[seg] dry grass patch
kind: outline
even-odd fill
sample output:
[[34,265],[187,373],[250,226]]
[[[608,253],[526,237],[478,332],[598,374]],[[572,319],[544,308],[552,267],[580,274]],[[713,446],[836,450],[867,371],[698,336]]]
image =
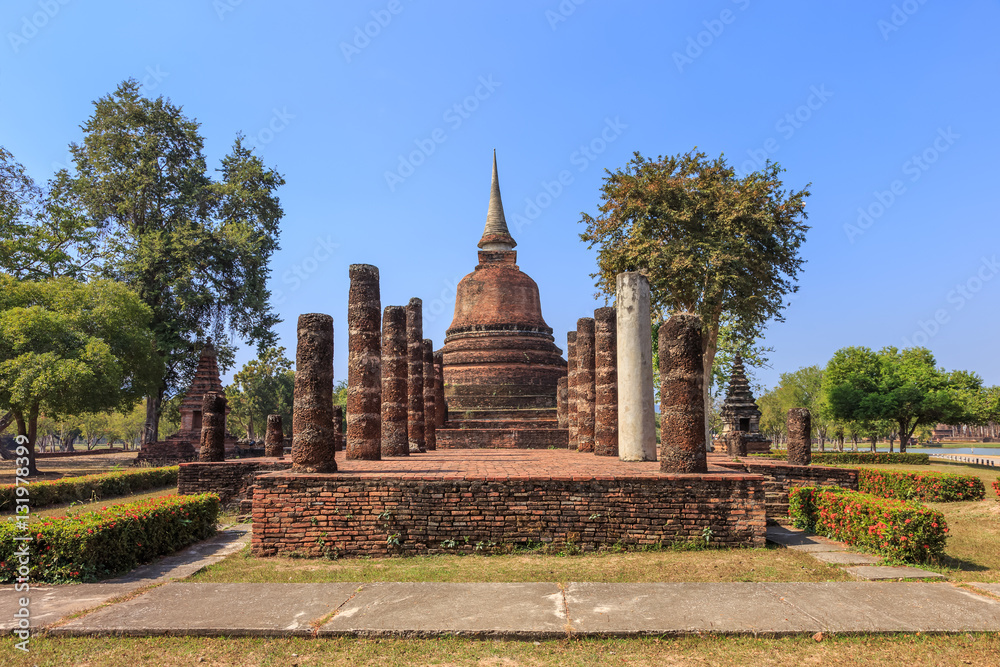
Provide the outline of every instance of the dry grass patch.
[[[100,453],[96,450],[91,454],[50,458],[37,458],[37,465],[41,474],[38,480],[49,480],[103,473],[128,467],[137,456],[137,451],[110,453]],[[15,460],[0,461],[0,484],[10,484],[15,483]]]
[[255,558],[248,548],[194,575],[190,580],[201,583],[228,583],[413,582],[623,582],[706,582],[843,581],[851,579],[842,570],[820,562],[803,553],[785,549],[745,549],[665,550],[648,552],[600,553],[567,556],[534,554],[492,555],[433,555],[385,558],[303,559],[283,557]]
[[470,665],[496,667],[583,665],[587,666],[740,665],[802,666],[807,665],[970,665],[986,667],[1000,664],[1000,634],[945,636],[903,635],[873,636],[827,636],[819,643],[808,637],[764,638],[738,637],[706,637],[544,641],[540,642],[499,641],[446,638],[423,640],[362,639],[344,638],[317,640],[303,639],[113,638],[33,639],[28,656],[4,647],[4,663],[18,667],[32,665],[85,665],[89,667],[174,667],[194,665],[251,667],[304,666]]

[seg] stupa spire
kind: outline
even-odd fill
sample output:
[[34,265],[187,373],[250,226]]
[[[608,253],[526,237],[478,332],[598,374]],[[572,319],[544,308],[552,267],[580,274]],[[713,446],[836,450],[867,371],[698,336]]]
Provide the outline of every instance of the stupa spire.
[[512,250],[517,245],[509,232],[505,218],[499,186],[496,153],[494,149],[491,190],[487,218],[483,235],[478,244],[479,249],[490,251],[505,251]]

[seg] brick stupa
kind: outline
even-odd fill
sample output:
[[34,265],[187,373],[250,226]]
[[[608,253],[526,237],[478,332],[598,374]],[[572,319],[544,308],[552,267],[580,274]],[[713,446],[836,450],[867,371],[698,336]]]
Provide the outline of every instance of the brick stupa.
[[738,431],[746,433],[748,453],[762,453],[770,451],[771,441],[758,431],[761,414],[749,386],[741,356],[736,354],[734,361],[726,397],[720,411],[723,422],[723,438],[731,432]]
[[[143,445],[136,459],[136,463],[146,461],[157,464],[178,463],[197,459],[202,427],[202,403],[204,395],[209,391],[224,392],[218,367],[216,349],[209,338],[201,352],[197,368],[190,387],[179,408],[181,420],[179,431],[162,441]],[[225,447],[227,458],[234,452],[237,444],[235,438],[226,430]],[[231,408],[227,406],[226,411],[227,418]]]
[[499,187],[496,157],[494,152],[491,192],[485,229],[479,243],[478,264],[473,272],[462,279],[457,288],[454,319],[447,331],[443,348],[443,369],[448,417],[447,427],[437,431],[437,448],[530,448],[567,447],[567,430],[557,428],[557,383],[568,372],[562,352],[554,343],[553,331],[542,318],[539,291],[536,283],[516,266],[516,244],[506,224]]

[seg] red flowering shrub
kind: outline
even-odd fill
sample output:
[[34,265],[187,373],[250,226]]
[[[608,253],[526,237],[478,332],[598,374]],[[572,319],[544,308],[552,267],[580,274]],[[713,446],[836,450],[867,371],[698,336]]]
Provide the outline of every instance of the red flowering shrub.
[[832,487],[793,487],[790,491],[789,512],[794,525],[892,559],[913,562],[922,562],[943,557],[948,530],[943,514],[914,502],[880,498],[867,494]]
[[1000,479],[996,480],[992,482],[992,487],[998,496],[1000,496]]
[[[35,509],[54,504],[76,501],[89,501],[96,496],[97,499],[108,497],[119,496],[155,488],[177,484],[179,466],[131,470],[44,481],[31,481],[30,486],[31,507]],[[15,484],[0,485],[0,509],[8,509],[15,506]]]
[[858,469],[858,491],[886,498],[935,502],[982,500],[985,496],[985,487],[981,479],[975,476],[935,472],[921,473],[872,469]]
[[[92,581],[126,571],[214,534],[220,506],[219,497],[214,494],[179,496],[175,495],[116,505],[76,515],[45,519],[29,523],[31,540],[26,542],[13,539],[25,533],[13,520],[0,523],[0,583],[14,583],[23,564],[29,567],[30,581],[56,583]],[[25,544],[29,545],[27,557],[16,556],[14,552]]]

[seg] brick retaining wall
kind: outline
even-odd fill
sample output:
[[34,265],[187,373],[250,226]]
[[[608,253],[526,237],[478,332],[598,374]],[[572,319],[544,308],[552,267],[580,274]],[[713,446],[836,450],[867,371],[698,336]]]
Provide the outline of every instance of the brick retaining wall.
[[858,469],[808,465],[804,466],[794,465],[778,461],[741,458],[740,462],[730,461],[712,461],[717,465],[736,470],[740,470],[764,476],[768,479],[764,483],[766,515],[769,520],[788,521],[788,496],[790,487],[807,486],[837,486],[856,491],[858,487]]
[[586,551],[618,543],[629,546],[702,539],[704,527],[711,526],[713,546],[763,546],[765,540],[764,477],[743,474],[667,475],[657,477],[572,479],[514,477],[487,479],[409,479],[385,477],[276,473],[259,476],[254,490],[252,549],[256,556],[287,554],[315,557],[335,555],[366,556],[474,551],[496,545],[539,543],[573,544]]
[[193,462],[180,464],[178,479],[178,495],[191,495],[200,493],[213,492],[219,495],[224,505],[249,498],[248,491],[253,485],[259,474],[290,469],[291,460],[261,459],[245,459],[217,462]]

